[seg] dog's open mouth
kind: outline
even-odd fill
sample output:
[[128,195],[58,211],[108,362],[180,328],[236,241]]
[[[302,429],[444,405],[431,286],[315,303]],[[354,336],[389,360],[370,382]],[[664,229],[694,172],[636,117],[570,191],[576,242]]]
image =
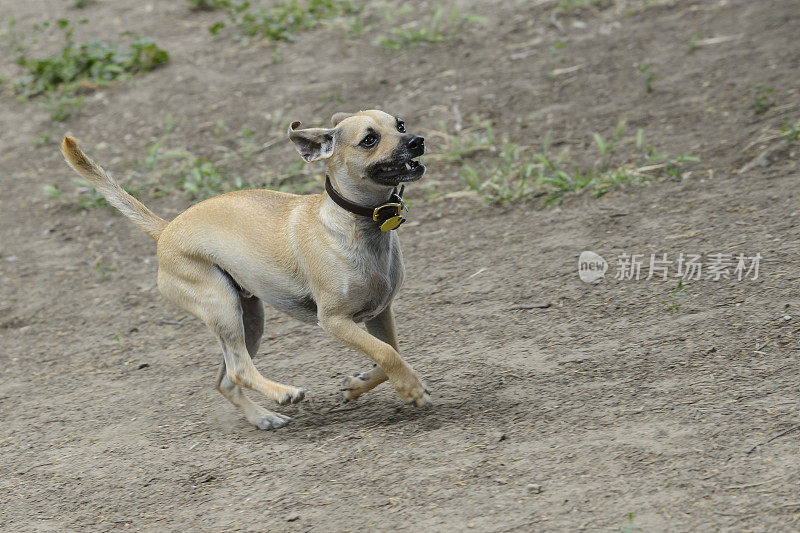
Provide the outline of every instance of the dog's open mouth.
[[402,162],[382,163],[374,166],[369,170],[368,175],[373,181],[387,185],[397,185],[398,183],[415,181],[421,178],[425,171],[425,167],[421,162],[411,159]]

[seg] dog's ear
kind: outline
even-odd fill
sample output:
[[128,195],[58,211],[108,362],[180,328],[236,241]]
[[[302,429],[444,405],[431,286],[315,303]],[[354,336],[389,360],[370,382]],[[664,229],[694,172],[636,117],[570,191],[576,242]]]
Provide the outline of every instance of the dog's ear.
[[325,159],[331,156],[334,150],[336,129],[310,128],[298,130],[297,128],[302,124],[298,121],[294,121],[288,128],[288,136],[305,162],[311,162]]
[[342,121],[350,117],[355,115],[356,113],[337,112],[333,115],[331,119],[331,127],[335,127]]

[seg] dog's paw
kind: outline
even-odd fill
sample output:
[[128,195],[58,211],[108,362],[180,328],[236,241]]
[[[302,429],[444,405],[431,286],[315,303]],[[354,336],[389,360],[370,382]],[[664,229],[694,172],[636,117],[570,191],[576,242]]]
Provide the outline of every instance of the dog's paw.
[[430,393],[420,381],[416,378],[416,382],[405,386],[396,386],[396,389],[402,400],[407,404],[411,404],[417,407],[423,407],[430,401]]
[[343,402],[346,403],[357,398],[364,393],[370,390],[369,384],[370,376],[368,372],[359,372],[361,373],[354,374],[345,378],[340,389],[343,395]]
[[301,388],[296,388],[291,391],[287,392],[277,403],[280,405],[285,405],[297,403],[303,400],[307,391]]
[[265,430],[277,429],[283,427],[291,421],[290,417],[277,413],[269,412],[251,421],[258,429]]

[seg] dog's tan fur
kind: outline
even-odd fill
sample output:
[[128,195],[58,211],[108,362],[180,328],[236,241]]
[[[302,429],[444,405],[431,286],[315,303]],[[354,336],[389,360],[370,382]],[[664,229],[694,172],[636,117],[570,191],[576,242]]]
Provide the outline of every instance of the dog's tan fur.
[[[345,400],[353,400],[389,378],[403,401],[421,406],[428,402],[429,394],[412,368],[400,357],[391,303],[403,280],[404,272],[397,232],[381,232],[373,221],[353,214],[336,205],[327,194],[302,196],[267,190],[250,190],[227,193],[194,205],[167,223],[131,196],[80,150],[74,138],[65,137],[61,149],[70,166],[94,185],[108,201],[157,241],[158,288],[169,301],[205,322],[222,344],[223,358],[216,384],[218,390],[244,413],[249,421],[263,430],[283,426],[289,417],[261,408],[245,396],[241,388],[254,390],[282,405],[302,400],[306,390],[265,379],[256,369],[251,359],[258,349],[264,326],[263,301],[298,319],[318,324],[340,342],[367,355],[377,364],[372,370],[346,378],[343,389]],[[335,114],[332,129],[315,128],[298,130],[299,122],[291,125],[288,134],[305,161],[327,160],[329,176],[337,190],[348,199],[369,206],[386,200],[393,188],[367,179],[367,166],[387,160],[406,136],[399,132],[396,118],[374,109],[352,115]],[[367,130],[378,132],[381,141],[369,151],[358,145]],[[356,324],[364,320],[367,332]]]

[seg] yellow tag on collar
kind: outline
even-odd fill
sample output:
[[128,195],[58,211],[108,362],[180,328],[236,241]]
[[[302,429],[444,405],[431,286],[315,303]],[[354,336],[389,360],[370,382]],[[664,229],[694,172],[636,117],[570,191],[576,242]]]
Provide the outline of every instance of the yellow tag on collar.
[[405,218],[397,215],[391,217],[385,221],[380,225],[380,230],[385,232],[393,230],[397,228],[404,222],[405,222]]

